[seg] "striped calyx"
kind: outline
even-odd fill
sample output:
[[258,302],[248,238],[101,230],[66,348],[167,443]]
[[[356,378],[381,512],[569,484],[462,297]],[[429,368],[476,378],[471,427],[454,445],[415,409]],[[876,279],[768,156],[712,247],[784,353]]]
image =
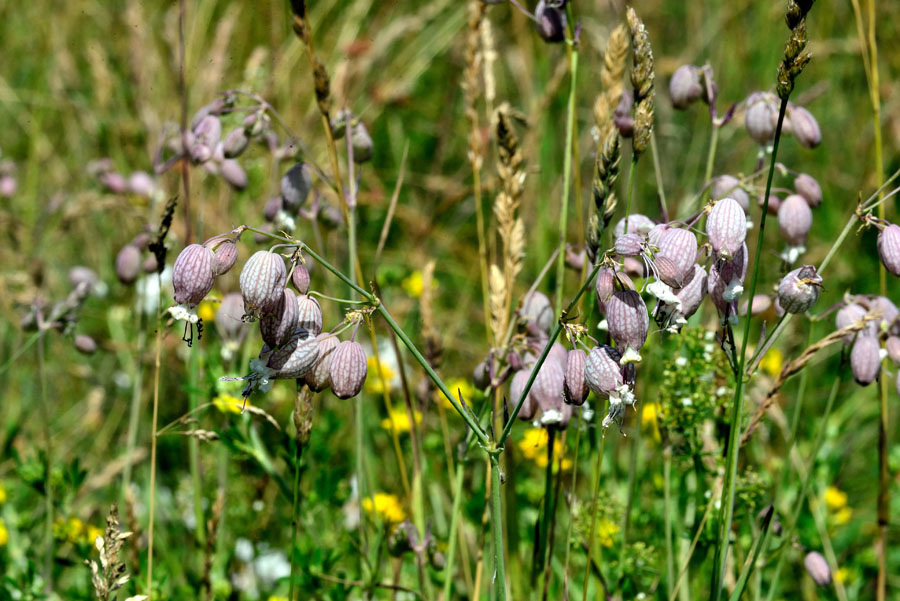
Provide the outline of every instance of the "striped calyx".
[[212,251],[199,244],[191,244],[183,249],[176,259],[173,269],[174,298],[176,303],[185,304],[190,308],[196,307],[211,290],[215,281],[214,262],[214,255]]
[[263,316],[277,309],[277,304],[283,297],[282,290],[285,284],[286,272],[284,261],[281,256],[275,253],[262,250],[257,252],[248,259],[241,272],[239,281],[242,295],[244,299],[246,313],[258,317]]
[[367,362],[365,352],[361,344],[354,341],[343,341],[333,350],[329,370],[332,391],[338,398],[347,399],[356,396],[361,391],[367,375]]

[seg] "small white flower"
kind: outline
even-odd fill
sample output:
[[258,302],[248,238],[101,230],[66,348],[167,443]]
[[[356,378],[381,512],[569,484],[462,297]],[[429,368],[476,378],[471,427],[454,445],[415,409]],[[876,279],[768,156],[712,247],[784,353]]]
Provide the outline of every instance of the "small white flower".
[[637,363],[641,362],[642,358],[640,354],[635,350],[629,346],[626,351],[622,356],[620,360],[620,365],[625,365],[629,363]]
[[550,409],[552,410],[544,411],[542,416],[540,420],[540,424],[543,425],[557,424],[561,422],[563,418],[562,412],[554,409]]
[[685,397],[681,399],[681,404],[685,407],[689,407],[693,405],[692,400],[690,397]]
[[175,305],[166,310],[176,321],[186,321],[192,324],[198,323],[199,319],[195,310],[190,310],[182,305]]
[[686,357],[680,356],[675,361],[675,363],[676,367],[681,368],[685,367],[688,363],[688,361]]
[[733,278],[726,288],[722,296],[725,301],[731,302],[737,300],[742,294],[744,290],[743,283],[737,278]]
[[647,286],[647,291],[653,296],[657,298],[662,302],[670,306],[674,309],[674,313],[681,313],[683,308],[681,300],[675,295],[672,288],[660,280],[656,280],[651,284]]
[[608,331],[609,327],[608,326],[608,322],[605,318],[598,323],[597,328],[600,331]]

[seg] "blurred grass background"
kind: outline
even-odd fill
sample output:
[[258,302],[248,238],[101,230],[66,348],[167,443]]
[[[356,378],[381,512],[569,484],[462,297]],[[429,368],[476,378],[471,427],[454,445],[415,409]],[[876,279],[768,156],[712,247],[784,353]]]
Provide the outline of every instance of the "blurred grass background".
[[[135,361],[133,293],[114,280],[114,255],[149,220],[145,201],[104,194],[84,169],[89,160],[110,156],[121,171],[149,170],[164,124],[179,122],[177,4],[80,0],[61,3],[42,1],[0,4],[0,153],[15,163],[19,189],[13,199],[0,199],[0,364],[27,341],[17,321],[36,297],[59,299],[68,292],[67,268],[80,264],[93,267],[110,286],[108,297],[86,304],[77,329],[98,339],[102,352],[85,359],[57,336],[47,337],[46,394],[53,407],[48,424],[60,462],[77,458],[90,480],[123,454],[129,390],[120,381]],[[356,0],[310,3],[318,52],[332,76],[332,98],[361,116],[374,138],[375,158],[363,171],[360,216],[361,259],[366,277],[407,143],[407,173],[379,274],[386,302],[413,332],[419,327],[418,302],[401,283],[431,260],[436,260],[436,318],[444,348],[443,374],[467,378],[486,351],[475,271],[477,253],[461,81],[466,17],[466,4],[455,0],[381,2]],[[657,136],[667,197],[677,205],[700,190],[710,129],[703,107],[674,112],[667,98],[668,77],[681,63],[712,64],[720,91],[719,111],[773,85],[784,42],[783,1],[671,2],[648,0],[633,3],[649,29],[657,67]],[[779,153],[780,163],[815,176],[824,188],[805,262],[819,263],[855,206],[858,193],[865,197],[875,189],[871,110],[851,3],[817,3],[808,24],[813,58],[794,95],[816,115],[824,134],[820,148],[808,151],[789,138]],[[291,31],[285,3],[198,0],[188,3],[186,31],[188,101],[191,113],[226,89],[254,90],[269,101],[311,149],[318,164],[329,164],[304,50]],[[527,21],[507,4],[488,10],[496,45],[497,102],[507,101],[527,117],[524,153],[529,176],[523,207],[529,241],[526,276],[534,277],[553,248],[562,187],[565,108],[565,48],[542,44]],[[871,598],[871,531],[875,510],[877,402],[873,387],[845,394],[829,428],[818,483],[838,483],[852,501],[854,522],[835,533],[835,545],[855,568],[855,598]],[[3,376],[1,481],[10,495],[2,515],[19,517],[32,495],[21,489],[21,461],[36,457],[44,425],[34,409],[39,395],[35,353],[27,352]],[[259,224],[264,202],[278,190],[270,159],[257,151],[243,160],[251,184],[241,193],[196,169],[192,183],[197,230],[211,235],[242,223]],[[592,108],[606,35],[622,18],[624,4],[614,1],[574,2],[583,27],[578,102],[581,195],[590,207]],[[877,7],[886,174],[900,168],[900,3],[884,2]],[[315,425],[323,437],[306,468],[319,501],[346,496],[352,459],[336,441],[349,430],[349,405],[330,403]],[[875,231],[851,235],[827,274],[820,309],[837,302],[845,292],[877,292]],[[235,532],[263,531],[288,510],[247,512],[250,499],[276,502],[265,478],[232,465],[229,495],[248,499],[234,506]],[[181,415],[187,406],[183,350],[171,335],[165,346],[160,426]],[[756,161],[756,147],[737,121],[721,130],[715,173],[750,173]],[[160,518],[158,552],[174,590],[190,590],[192,575],[178,563],[181,526],[171,515]],[[101,527],[107,503],[119,497],[115,473],[67,502],[68,512]],[[163,489],[183,494],[188,478],[180,436],[161,439],[160,473]],[[655,182],[649,160],[640,166],[635,185],[636,209],[655,216]],[[824,400],[837,359],[833,356],[812,366],[810,416]],[[384,410],[371,394],[373,452],[389,451],[389,438],[377,429]],[[264,408],[285,424],[292,402],[285,390]],[[775,467],[769,439],[750,453],[762,472]],[[345,264],[343,236],[331,234],[325,243],[336,264]],[[763,286],[775,281],[780,265],[774,254],[764,253]],[[321,550],[347,545],[340,531],[318,532]],[[785,357],[802,344],[805,330],[795,323],[785,342]],[[488,205],[496,182],[490,153],[484,167]],[[643,398],[655,396],[652,365],[644,367]],[[397,476],[389,468],[376,476],[384,488],[397,488]],[[168,194],[179,191],[175,169],[160,180]],[[899,506],[896,482],[891,541],[897,544]],[[236,272],[216,287],[220,293],[236,288]],[[582,237],[583,224],[572,218],[569,239]],[[900,451],[894,439],[891,454],[894,474],[900,466]],[[177,239],[185,230],[180,208],[173,231]],[[145,481],[146,460],[135,468],[135,481]],[[897,282],[890,279],[889,296],[899,301]],[[142,421],[140,441],[147,445],[148,421]],[[481,519],[478,505],[468,508],[473,523]],[[892,201],[886,214],[896,220],[898,204]],[[161,502],[163,515],[180,505]],[[216,454],[202,446],[206,463]],[[890,561],[900,567],[896,547]]]

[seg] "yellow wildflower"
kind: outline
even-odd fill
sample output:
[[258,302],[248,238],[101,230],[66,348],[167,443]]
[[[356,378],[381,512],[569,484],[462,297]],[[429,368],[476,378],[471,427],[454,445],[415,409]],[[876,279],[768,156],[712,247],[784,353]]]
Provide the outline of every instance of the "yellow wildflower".
[[223,413],[227,413],[240,414],[244,405],[243,399],[226,394],[221,394],[214,398],[212,402],[219,411]]
[[[534,461],[537,466],[541,468],[546,468],[548,459],[547,454],[547,448],[549,437],[548,432],[542,428],[531,428],[525,431],[524,437],[518,444],[519,448],[526,459]],[[554,460],[554,465],[558,462],[562,454],[562,445],[560,440],[555,439],[553,452]],[[571,460],[567,458],[563,458],[561,464],[562,470],[567,470],[571,468],[573,464]]]
[[4,546],[8,543],[9,537],[9,533],[4,522],[3,518],[0,518],[0,547]]
[[100,538],[104,536],[104,530],[92,525],[88,525],[86,531],[85,542],[93,546],[97,538]]
[[852,574],[848,568],[842,567],[838,568],[834,574],[834,580],[843,584],[847,583],[852,578]]
[[647,430],[651,431],[654,439],[659,443],[661,440],[658,423],[658,416],[661,408],[658,403],[646,403],[642,409],[641,418],[642,426]]
[[385,493],[376,493],[372,496],[362,499],[361,505],[364,510],[371,515],[377,515],[382,519],[391,523],[397,523],[401,522],[406,518],[401,503],[396,495]]
[[844,507],[836,512],[833,516],[833,521],[835,525],[840,526],[846,525],[851,519],[853,511],[850,507]]
[[828,508],[832,511],[836,511],[843,508],[847,505],[847,494],[836,487],[830,486],[826,488],[824,495],[824,500]]
[[215,303],[204,299],[198,306],[196,310],[198,317],[204,322],[210,323],[214,321],[216,312],[216,308]]
[[598,541],[603,547],[610,548],[615,544],[615,538],[619,531],[619,525],[606,518],[604,518],[597,522],[597,537]]
[[383,393],[386,390],[389,394],[391,391],[391,382],[395,376],[394,371],[382,361],[380,372],[379,369],[379,361],[373,356],[368,356],[367,361],[368,375],[365,382],[365,390],[369,393],[378,395]]
[[2,484],[1,482],[0,484],[0,505],[6,503],[7,499],[7,494],[5,489]]
[[[381,427],[386,430],[391,431],[392,427],[398,433],[403,433],[411,431],[408,414],[405,408],[394,409],[391,412],[389,416],[381,421]],[[419,411],[413,410],[413,415],[416,425],[422,422],[422,416]]]
[[772,348],[765,354],[759,364],[761,369],[770,376],[775,377],[781,372],[783,364],[783,355],[781,351],[775,348]]
[[288,601],[287,597],[273,595],[269,596],[267,601]]
[[423,294],[424,286],[423,273],[419,270],[415,270],[401,282],[401,286],[408,295],[412,297],[417,298]]

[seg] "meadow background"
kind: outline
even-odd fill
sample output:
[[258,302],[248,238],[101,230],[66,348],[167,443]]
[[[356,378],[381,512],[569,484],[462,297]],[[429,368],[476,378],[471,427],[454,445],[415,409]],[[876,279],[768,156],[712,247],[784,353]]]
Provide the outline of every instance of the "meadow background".
[[[0,2],[0,160],[12,161],[18,190],[0,202],[0,599],[95,599],[85,559],[98,558],[91,544],[116,501],[125,530],[136,532],[123,551],[132,579],[118,597],[145,593],[155,316],[144,314],[138,289],[117,282],[114,261],[119,249],[158,217],[142,197],[108,194],[86,170],[88,162],[109,156],[120,172],[150,171],[162,130],[180,119],[178,2]],[[318,54],[331,74],[333,107],[349,107],[368,126],[375,158],[362,168],[358,210],[360,259],[366,280],[377,279],[381,297],[418,345],[423,346],[423,316],[441,340],[441,377],[473,395],[471,372],[487,351],[477,270],[478,255],[463,91],[467,4],[454,0],[380,2],[322,0],[308,5]],[[289,381],[250,401],[279,423],[231,411],[217,377],[243,373],[260,340],[254,333],[235,363],[223,360],[212,322],[190,350],[180,341],[181,326],[164,324],[160,366],[159,426],[166,426],[194,407],[213,402],[191,426],[218,434],[209,443],[170,432],[159,437],[153,599],[284,599],[291,532],[290,466],[295,388]],[[297,545],[301,599],[414,598],[414,593],[373,586],[384,581],[419,591],[416,561],[387,557],[384,521],[414,513],[409,489],[412,443],[395,362],[383,324],[377,324],[386,380],[371,367],[361,403],[365,490],[385,495],[360,511],[354,448],[355,403],[320,394],[301,476],[303,500]],[[845,377],[812,473],[810,501],[797,526],[797,542],[813,550],[831,545],[842,590],[816,587],[802,568],[803,553],[790,545],[777,599],[875,599],[878,386],[857,387],[831,351],[807,368],[805,404],[799,417],[798,450],[807,457],[833,377]],[[709,119],[703,106],[677,113],[667,98],[668,77],[683,63],[712,65],[719,88],[719,111],[773,85],[786,34],[783,1],[675,2],[639,0],[633,4],[647,26],[656,59],[657,97],[656,127],[664,186],[671,206],[683,203],[701,189],[709,139]],[[819,264],[857,203],[877,188],[871,103],[852,3],[817,2],[809,18],[811,60],[794,93],[821,123],[823,143],[811,151],[788,138],[778,161],[818,178],[824,192],[804,262]],[[227,89],[253,91],[271,103],[321,166],[329,164],[304,46],[293,34],[286,3],[197,0],[186,3],[184,76],[189,115]],[[488,8],[495,45],[496,103],[507,102],[524,116],[520,134],[527,178],[522,208],[528,245],[519,295],[526,290],[554,248],[562,189],[568,79],[565,47],[545,44],[524,17],[507,4]],[[599,571],[620,584],[608,588],[592,578],[589,597],[666,599],[662,444],[651,415],[640,438],[631,414],[620,434],[612,427],[603,446]],[[529,584],[530,550],[545,484],[547,459],[538,434],[523,422],[513,430],[505,496],[513,597],[538,598],[541,590]],[[242,192],[197,168],[191,174],[192,237],[202,239],[241,224],[258,225],[284,168],[253,148],[241,160],[249,182]],[[466,433],[462,421],[429,394],[415,401],[422,420],[411,429],[423,451],[424,516],[442,553],[447,551],[453,484],[446,458]],[[592,112],[607,35],[623,19],[624,3],[600,0],[572,4],[582,27],[577,99],[580,194],[589,208],[593,159]],[[79,354],[67,338],[51,331],[35,344],[19,322],[36,299],[58,300],[70,292],[67,273],[78,264],[97,271],[107,290],[86,300],[74,329],[98,341],[95,355]],[[885,174],[900,169],[900,3],[876,3]],[[473,453],[466,465],[462,507],[465,555],[456,557],[453,598],[487,598],[491,578],[487,557],[480,592],[471,591],[480,557],[487,554],[484,460]],[[878,269],[874,229],[850,235],[826,276],[819,310],[838,302],[845,292],[877,293]],[[744,524],[765,506],[788,461],[781,429],[769,419],[745,453]],[[891,384],[889,447],[893,518],[888,530],[888,598],[900,598],[900,446],[897,395]],[[573,542],[569,575],[563,571],[570,514],[566,479],[561,497],[549,595],[581,599],[585,546]],[[749,173],[756,161],[756,145],[736,121],[721,129],[714,173]],[[650,406],[664,398],[664,366],[676,346],[652,336],[638,383],[638,400]],[[575,458],[571,437],[565,451],[579,474],[574,497],[588,504],[601,432],[590,426]],[[796,319],[749,394],[759,400],[784,360],[802,349],[809,326]],[[340,266],[347,263],[343,231],[301,222],[295,233]],[[691,458],[675,460],[679,515],[702,511],[703,484],[688,478]],[[620,518],[627,494],[630,448],[640,443],[630,543],[624,547]],[[657,186],[648,160],[635,177],[634,210],[655,214]],[[777,513],[787,514],[798,502],[799,477],[786,477],[774,500]],[[405,174],[379,265],[372,263],[399,174]],[[186,243],[183,205],[176,209],[169,262]],[[342,297],[347,288],[313,268],[313,288]],[[492,143],[483,170],[487,206],[497,188]],[[762,286],[775,282],[781,265],[773,253],[764,254]],[[428,598],[439,598],[444,573],[425,565]],[[166,198],[180,193],[178,168],[158,178]],[[713,531],[702,537],[691,571],[702,571]],[[700,575],[679,594],[703,600],[707,578]],[[585,220],[570,209],[570,241],[582,239]],[[214,296],[237,290],[237,270],[218,281]],[[787,384],[780,402],[786,413],[801,383],[797,377]],[[414,394],[424,374],[402,354]],[[574,539],[586,538],[585,513],[574,512]],[[53,488],[53,529],[47,530],[47,482]],[[832,330],[830,318],[813,325],[813,340]],[[327,323],[341,319],[341,308],[323,303]],[[676,552],[694,533],[676,527]],[[746,594],[762,598],[768,590],[759,579]],[[240,261],[260,247],[247,235]],[[127,439],[132,414],[138,422],[132,450]],[[889,278],[888,296],[900,301],[900,286]],[[398,464],[391,422],[406,463]],[[541,288],[549,294],[556,282],[552,272]],[[896,219],[898,204],[890,201],[887,219]],[[384,386],[396,412],[384,406]]]

